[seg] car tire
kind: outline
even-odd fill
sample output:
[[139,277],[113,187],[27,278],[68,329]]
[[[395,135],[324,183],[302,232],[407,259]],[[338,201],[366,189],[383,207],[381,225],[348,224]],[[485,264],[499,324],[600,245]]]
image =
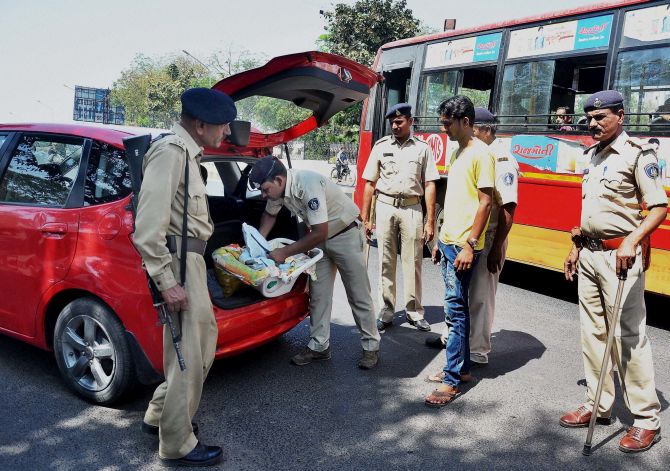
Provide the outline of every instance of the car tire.
[[125,334],[125,328],[111,310],[100,302],[91,298],[81,298],[71,302],[61,311],[56,322],[54,333],[54,354],[61,374],[68,387],[81,397],[96,404],[107,405],[117,401],[127,394],[135,383],[135,373],[132,356]]

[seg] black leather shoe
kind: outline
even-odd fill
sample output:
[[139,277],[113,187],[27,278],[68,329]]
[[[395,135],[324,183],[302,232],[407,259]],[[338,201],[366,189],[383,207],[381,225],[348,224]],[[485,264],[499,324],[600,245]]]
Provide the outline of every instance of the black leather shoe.
[[426,346],[437,349],[444,349],[446,346],[444,342],[443,341],[441,336],[439,336],[435,337],[427,338],[425,341]]
[[190,453],[183,457],[178,459],[172,459],[160,458],[163,464],[168,467],[180,467],[178,466],[195,467],[210,466],[219,463],[223,457],[222,448],[218,446],[209,446],[198,442],[194,449]]
[[417,330],[424,331],[431,331],[431,327],[429,323],[424,319],[420,319],[416,321],[411,320],[409,316],[406,315],[406,319],[409,324],[417,328]]
[[382,332],[388,328],[393,326],[393,322],[387,322],[380,320],[382,319],[377,319],[377,327],[379,332]]
[[[141,425],[141,431],[147,434],[157,436],[159,433],[159,427],[157,426],[153,426],[143,421]],[[199,432],[199,428],[197,423],[193,422],[192,423],[193,434],[197,436]]]

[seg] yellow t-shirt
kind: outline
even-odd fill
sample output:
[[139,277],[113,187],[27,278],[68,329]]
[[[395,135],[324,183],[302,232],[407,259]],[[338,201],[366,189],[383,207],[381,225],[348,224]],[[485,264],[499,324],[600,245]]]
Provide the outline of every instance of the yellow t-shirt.
[[[440,240],[446,244],[454,244],[462,247],[466,245],[468,237],[472,228],[479,205],[478,189],[491,188],[495,187],[495,158],[488,146],[478,139],[473,139],[473,143],[458,155],[458,149],[453,152],[449,169],[446,193],[444,204],[444,221],[440,231]],[[482,250],[484,245],[486,226],[480,235],[476,250]]]

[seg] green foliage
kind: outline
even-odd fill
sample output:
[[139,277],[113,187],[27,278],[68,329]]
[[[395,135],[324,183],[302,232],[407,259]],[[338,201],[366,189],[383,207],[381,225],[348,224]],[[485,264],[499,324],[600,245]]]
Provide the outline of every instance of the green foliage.
[[333,11],[326,11],[323,15],[327,22],[326,30],[327,34],[319,37],[327,51],[347,57],[371,67],[377,51],[382,44],[404,38],[416,36],[422,32],[421,22],[413,17],[412,10],[408,9],[406,0],[360,0],[352,5],[341,3],[335,5]]
[[[359,0],[351,5],[340,3],[334,5],[333,9],[322,13],[327,23],[325,27],[326,33],[319,36],[316,43],[319,50],[344,56],[370,67],[379,48],[385,43],[429,32],[413,15],[412,10],[408,9],[406,0]],[[306,155],[310,155],[310,140],[316,142],[355,142],[358,138],[362,108],[360,104],[335,115],[327,126],[307,137]]]

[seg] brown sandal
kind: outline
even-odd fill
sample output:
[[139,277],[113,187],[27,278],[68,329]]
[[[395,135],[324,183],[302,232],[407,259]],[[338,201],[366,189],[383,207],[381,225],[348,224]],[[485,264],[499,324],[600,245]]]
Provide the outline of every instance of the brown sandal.
[[426,406],[436,408],[440,408],[447,405],[451,402],[462,393],[455,388],[453,392],[436,389],[430,395],[425,398],[424,402]]
[[[426,376],[426,382],[441,383],[442,385],[445,375],[444,371],[440,371],[439,373],[432,375]],[[477,379],[469,373],[461,375],[461,383],[467,383],[475,381]]]

